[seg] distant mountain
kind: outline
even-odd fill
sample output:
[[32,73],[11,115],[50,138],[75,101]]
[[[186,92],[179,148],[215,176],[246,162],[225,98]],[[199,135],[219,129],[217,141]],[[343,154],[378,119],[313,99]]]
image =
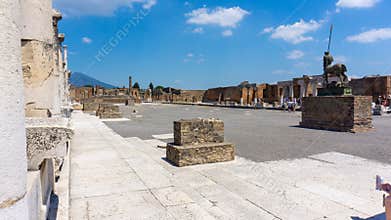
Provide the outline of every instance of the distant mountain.
[[95,86],[97,85],[106,88],[111,89],[117,87],[100,81],[82,73],[78,72],[75,72],[71,74],[70,83],[72,85],[77,87],[88,86]]

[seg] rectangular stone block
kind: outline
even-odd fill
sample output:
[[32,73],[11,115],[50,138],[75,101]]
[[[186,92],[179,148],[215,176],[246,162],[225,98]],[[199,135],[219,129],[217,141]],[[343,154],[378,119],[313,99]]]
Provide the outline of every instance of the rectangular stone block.
[[367,131],[373,128],[372,124],[371,97],[363,96],[325,96],[323,97],[307,97],[303,99],[302,110],[302,121],[300,124],[302,127],[345,132],[360,132]]
[[175,165],[180,167],[194,165],[198,164],[213,163],[220,162],[231,161],[235,159],[235,148],[233,144],[229,143],[211,143],[209,144],[196,145],[186,146],[179,146],[172,144],[167,144],[166,155],[167,159]]
[[99,116],[100,119],[108,119],[117,118],[121,118],[121,114],[119,108],[120,107],[115,105],[109,104],[99,104],[99,107],[97,111],[96,112],[96,116]]
[[222,120],[214,119],[192,119],[190,120],[182,120],[174,122],[174,141],[175,145],[183,146],[184,145],[194,145],[208,143],[224,143],[224,123]]

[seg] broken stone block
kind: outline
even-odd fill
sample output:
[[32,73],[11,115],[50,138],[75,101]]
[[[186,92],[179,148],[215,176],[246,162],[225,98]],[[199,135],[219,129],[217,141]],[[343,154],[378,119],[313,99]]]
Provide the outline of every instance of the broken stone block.
[[220,162],[231,161],[235,159],[235,148],[233,144],[229,143],[207,143],[201,145],[183,146],[179,146],[171,144],[167,144],[166,155],[167,159],[175,165],[180,167],[199,164],[212,163]]
[[36,119],[31,118],[26,120],[26,134],[27,148],[28,170],[33,171],[39,170],[42,163],[45,159],[52,158],[61,158],[65,157],[67,150],[67,144],[71,139],[73,135],[73,131],[69,127],[68,120],[62,118],[58,118]]
[[168,144],[166,150],[166,156],[168,160],[179,167],[200,164],[222,162],[234,160],[235,156],[235,147],[233,144],[224,142],[224,125],[223,121],[216,119],[193,119],[189,120],[182,120],[174,122],[174,144]]
[[224,125],[223,121],[216,119],[192,119],[190,120],[182,120],[174,122],[174,141],[175,145],[179,145],[180,146],[189,144],[192,145],[207,143],[220,143],[224,142]]
[[106,119],[121,118],[122,116],[119,109],[119,106],[111,104],[99,104],[99,107],[97,111],[96,112],[96,116],[97,116],[101,119]]

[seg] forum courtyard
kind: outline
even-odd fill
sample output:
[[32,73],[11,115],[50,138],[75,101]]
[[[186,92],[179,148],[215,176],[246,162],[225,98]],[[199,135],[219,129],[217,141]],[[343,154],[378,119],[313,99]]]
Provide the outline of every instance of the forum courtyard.
[[243,1],[115,0],[0,0],[0,200],[0,220],[157,220],[161,219],[196,220],[213,219],[318,220],[322,219],[377,220],[391,220],[391,72],[389,58],[391,31],[389,26],[391,2],[383,0],[282,1]]

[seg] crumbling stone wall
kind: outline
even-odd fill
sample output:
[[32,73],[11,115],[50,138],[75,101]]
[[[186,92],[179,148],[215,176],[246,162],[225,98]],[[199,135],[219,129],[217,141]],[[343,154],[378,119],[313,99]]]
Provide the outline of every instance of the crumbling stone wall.
[[54,49],[53,46],[44,42],[32,40],[22,40],[22,63],[25,88],[26,112],[27,117],[33,117],[36,115],[31,112],[35,109],[39,109],[46,112],[48,110],[55,113],[60,111],[60,106],[58,98],[58,94],[52,94],[57,92],[56,86],[58,78],[56,76]]
[[95,90],[91,87],[71,87],[70,92],[70,96],[72,101],[81,103],[85,100],[89,99],[93,97],[93,90]]
[[353,95],[372,96],[374,102],[379,96],[383,96],[387,97],[391,95],[391,76],[379,76],[377,77],[368,77],[360,79],[352,79],[350,82],[350,87],[351,85],[353,91]]
[[121,112],[120,114],[119,106],[114,105],[110,104],[99,104],[98,110],[96,112],[96,116],[97,116],[101,119],[108,119],[117,118],[121,118]]
[[265,102],[269,103],[278,102],[280,101],[280,93],[278,85],[271,85],[267,84],[266,87],[266,89],[264,89],[264,94],[263,98]]
[[26,116],[31,117],[41,117],[45,115],[38,111],[50,111],[49,116],[61,115],[62,107],[66,105],[68,100],[66,96],[68,95],[66,82],[68,73],[64,68],[64,60],[62,46],[61,44],[64,39],[64,35],[58,33],[58,28],[57,23],[61,18],[61,14],[52,9],[52,0],[21,0],[22,23],[21,27],[22,33],[22,61],[25,89]]
[[236,86],[231,86],[233,87],[224,87],[208,89],[205,94],[203,102],[220,102],[218,103],[227,102],[232,102],[239,103],[241,102],[242,94],[242,90],[241,88]]

